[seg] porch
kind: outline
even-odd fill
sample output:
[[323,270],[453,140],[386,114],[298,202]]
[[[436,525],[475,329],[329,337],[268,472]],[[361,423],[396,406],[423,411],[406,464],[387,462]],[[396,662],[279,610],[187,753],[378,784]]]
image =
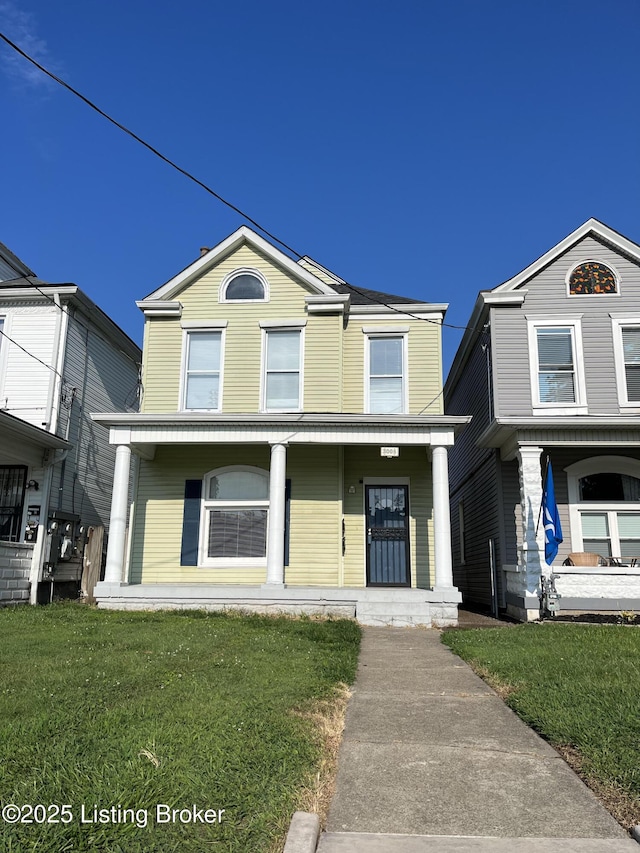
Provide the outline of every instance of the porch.
[[267,614],[285,614],[357,619],[362,625],[405,627],[440,627],[457,625],[457,609],[462,597],[456,589],[437,590],[386,588],[352,588],[286,587],[276,590],[263,586],[194,584],[113,584],[101,583],[98,601],[99,608],[131,610],[192,609],[219,611],[237,611]]

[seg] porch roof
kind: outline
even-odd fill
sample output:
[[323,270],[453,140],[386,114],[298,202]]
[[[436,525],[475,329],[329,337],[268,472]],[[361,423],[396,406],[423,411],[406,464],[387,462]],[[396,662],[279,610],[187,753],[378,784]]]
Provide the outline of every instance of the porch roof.
[[519,445],[572,446],[640,446],[640,420],[639,416],[611,415],[586,415],[569,417],[542,417],[496,418],[476,440],[479,447],[500,448],[502,459],[513,459]]
[[2,459],[13,464],[41,464],[43,452],[49,450],[62,450],[70,446],[67,441],[6,412],[0,410],[0,443],[2,447]]
[[430,445],[449,446],[453,444],[455,433],[470,421],[470,417],[448,416],[350,414],[321,413],[278,414],[221,414],[199,413],[125,414],[91,414],[92,420],[110,428],[110,443],[131,445],[142,455],[152,455],[155,444],[253,443],[379,445]]

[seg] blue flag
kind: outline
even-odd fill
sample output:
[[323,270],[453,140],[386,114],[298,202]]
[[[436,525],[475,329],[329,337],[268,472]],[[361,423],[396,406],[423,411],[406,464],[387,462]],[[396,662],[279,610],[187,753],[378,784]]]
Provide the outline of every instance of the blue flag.
[[548,462],[546,477],[543,490],[542,503],[542,512],[545,535],[545,560],[548,565],[552,564],[558,552],[558,546],[563,540],[561,524],[558,509],[556,502],[554,485],[551,462]]

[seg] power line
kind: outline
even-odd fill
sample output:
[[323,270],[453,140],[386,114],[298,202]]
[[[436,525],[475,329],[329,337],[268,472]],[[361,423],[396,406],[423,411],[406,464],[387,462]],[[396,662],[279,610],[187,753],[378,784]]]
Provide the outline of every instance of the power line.
[[[4,34],[0,31],[0,38],[14,50],[43,73],[80,99],[88,106],[112,124],[139,143],[156,156],[210,194],[226,206],[235,212],[298,259],[305,257],[260,224],[241,209],[226,199],[191,173],[176,163],[138,135],[104,111],[88,98],[61,78],[49,70],[19,47]],[[425,322],[458,330],[466,330],[470,327],[456,325],[418,316],[410,312],[394,306],[380,299],[372,297],[370,293],[365,293],[354,285],[345,281],[344,284],[358,294],[397,313]],[[319,271],[323,271],[319,265],[307,256],[307,260]]]
[[14,340],[1,329],[0,330],[0,334],[10,342],[32,358],[39,362],[42,365],[57,375],[64,384],[65,382],[63,376],[53,366],[46,363]]

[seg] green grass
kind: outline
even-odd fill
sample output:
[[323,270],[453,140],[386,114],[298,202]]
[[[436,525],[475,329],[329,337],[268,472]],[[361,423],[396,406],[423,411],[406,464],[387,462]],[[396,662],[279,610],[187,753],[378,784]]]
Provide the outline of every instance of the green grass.
[[[301,794],[319,763],[321,746],[310,722],[292,711],[312,708],[315,701],[333,696],[338,682],[353,682],[361,633],[355,623],[340,620],[327,622],[188,612],[145,613],[100,611],[76,605],[55,605],[44,608],[0,608],[0,803],[71,805],[72,823],[13,825],[0,821],[0,848],[6,853],[66,853],[70,851],[107,851],[111,853],[147,853],[177,851],[264,851],[277,849]],[[156,824],[154,811],[158,802],[172,807],[225,809],[221,824]],[[80,823],[82,803],[88,816],[94,808],[116,807],[148,810],[148,827],[137,827],[136,822]]]
[[640,824],[640,629],[614,625],[590,626],[545,623],[498,629],[454,631],[443,634],[443,641],[499,689],[506,702],[520,717],[573,760],[583,774],[624,824]]

